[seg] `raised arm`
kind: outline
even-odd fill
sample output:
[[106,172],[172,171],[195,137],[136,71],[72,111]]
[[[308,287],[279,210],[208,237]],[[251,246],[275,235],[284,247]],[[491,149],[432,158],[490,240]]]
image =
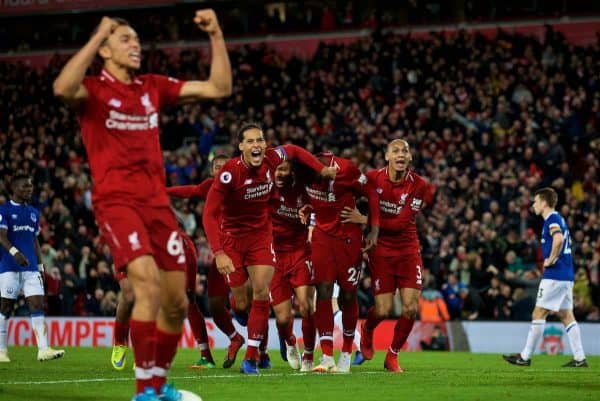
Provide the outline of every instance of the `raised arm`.
[[88,93],[85,87],[82,83],[88,68],[92,63],[99,49],[102,44],[117,26],[116,22],[108,17],[103,17],[98,28],[82,49],[77,52],[67,63],[63,68],[53,84],[53,89],[54,95],[69,104],[74,104],[83,101],[87,98]]
[[276,148],[276,153],[280,156],[282,160],[295,160],[318,173],[325,178],[334,179],[336,175],[336,171],[335,167],[329,167],[325,166],[312,154],[299,146],[288,144]]
[[180,91],[179,100],[180,103],[186,103],[195,102],[202,99],[228,97],[232,92],[232,75],[230,62],[224,39],[223,34],[219,26],[217,18],[213,10],[209,9],[197,11],[194,21],[200,29],[208,33],[211,47],[212,60],[209,79],[205,81],[188,81],[184,83]]

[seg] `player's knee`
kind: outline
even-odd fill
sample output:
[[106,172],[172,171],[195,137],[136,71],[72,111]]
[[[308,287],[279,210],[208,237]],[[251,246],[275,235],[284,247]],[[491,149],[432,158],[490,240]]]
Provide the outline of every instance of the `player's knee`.
[[292,318],[291,312],[289,311],[285,311],[287,312],[280,312],[276,317],[277,325],[280,326],[286,326],[291,322]]
[[311,311],[310,303],[306,300],[301,300],[303,301],[298,301],[298,310],[301,316],[303,317],[307,317],[310,315]]
[[187,315],[187,311],[189,304],[188,298],[185,296],[180,296],[178,297],[173,297],[169,298],[168,303],[162,307],[167,320],[172,321],[183,321]]
[[236,311],[240,312],[244,312],[248,311],[250,307],[250,303],[248,298],[246,297],[235,298],[235,307]]
[[418,304],[414,303],[408,303],[402,306],[402,314],[405,318],[414,320],[416,318],[418,310]]
[[378,304],[375,308],[375,314],[377,319],[385,319],[390,316],[391,312],[391,305],[387,305]]
[[259,300],[264,300],[269,298],[269,287],[267,286],[255,286],[257,287],[253,287],[253,298]]

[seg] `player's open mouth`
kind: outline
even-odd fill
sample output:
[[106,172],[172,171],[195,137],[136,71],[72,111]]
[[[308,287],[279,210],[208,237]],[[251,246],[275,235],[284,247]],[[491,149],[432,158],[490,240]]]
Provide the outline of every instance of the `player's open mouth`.
[[259,148],[259,150],[253,150],[251,153],[251,158],[253,162],[260,162],[262,154],[262,152]]
[[141,54],[138,52],[133,52],[128,54],[130,59],[131,60],[138,63],[141,62]]
[[402,160],[396,160],[395,163],[396,167],[401,168],[405,167],[406,165],[406,161]]

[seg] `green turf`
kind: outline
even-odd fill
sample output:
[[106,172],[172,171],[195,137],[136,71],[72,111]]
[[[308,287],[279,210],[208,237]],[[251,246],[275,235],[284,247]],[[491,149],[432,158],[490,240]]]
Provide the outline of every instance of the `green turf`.
[[[585,369],[566,369],[559,366],[569,360],[569,356],[535,356],[532,367],[527,368],[508,365],[499,355],[459,353],[401,353],[400,360],[406,373],[394,374],[382,371],[383,353],[378,353],[375,359],[353,369],[350,375],[334,374],[323,375],[294,373],[290,370],[275,351],[270,352],[274,367],[258,377],[243,376],[238,373],[239,359],[233,368],[196,371],[186,367],[197,358],[197,351],[181,350],[170,373],[177,387],[199,393],[205,401],[230,400],[290,401],[329,400],[355,401],[470,400],[538,400],[549,401],[572,400],[600,400],[600,357],[588,357],[591,368]],[[34,348],[10,348],[11,363],[0,365],[0,401],[130,400],[133,390],[133,373],[130,365],[122,372],[115,372],[110,365],[110,348],[70,348],[63,359],[41,363],[36,361]],[[221,362],[224,355],[223,351],[217,351],[214,356]]]

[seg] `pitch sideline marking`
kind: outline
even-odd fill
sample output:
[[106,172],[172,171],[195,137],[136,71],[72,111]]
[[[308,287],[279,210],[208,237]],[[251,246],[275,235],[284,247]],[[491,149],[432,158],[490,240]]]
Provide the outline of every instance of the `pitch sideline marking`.
[[[83,383],[106,382],[135,381],[135,377],[121,378],[116,377],[114,378],[99,378],[63,380],[45,381],[18,381],[0,382],[0,386],[5,385],[37,385],[58,384]],[[191,376],[179,376],[169,377],[169,379],[181,380],[192,379],[226,379],[231,378],[256,377],[253,375],[231,374],[224,375]],[[300,376],[319,375],[321,374],[307,373],[268,373],[266,374],[261,374],[257,377],[272,377],[295,376]],[[355,372],[349,373],[354,375],[359,374],[380,374],[384,371],[365,371],[363,372]],[[328,376],[346,376],[349,374],[333,373]]]

